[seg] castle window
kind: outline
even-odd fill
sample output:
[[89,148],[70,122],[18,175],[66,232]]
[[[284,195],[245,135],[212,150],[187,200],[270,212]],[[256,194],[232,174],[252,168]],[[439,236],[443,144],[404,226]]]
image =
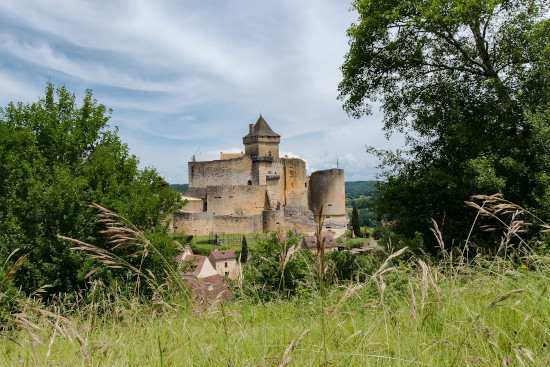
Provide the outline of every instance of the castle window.
[[332,203],[328,203],[327,206],[332,206]]
[[247,184],[250,185],[252,185],[252,181],[250,179]]
[[305,183],[305,188],[307,188],[307,183]]
[[291,182],[291,186],[293,189],[294,185],[294,182]]
[[268,156],[272,156],[272,154],[270,150],[268,153]]

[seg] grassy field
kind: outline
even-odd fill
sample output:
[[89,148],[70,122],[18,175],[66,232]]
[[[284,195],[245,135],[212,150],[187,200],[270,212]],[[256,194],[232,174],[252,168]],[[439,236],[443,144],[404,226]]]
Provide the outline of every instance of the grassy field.
[[26,315],[27,329],[17,327],[7,335],[20,345],[3,337],[0,343],[0,364],[10,366],[264,366],[460,366],[547,365],[550,361],[550,337],[549,258],[529,257],[523,264],[506,262],[498,258],[492,260],[481,258],[470,264],[449,261],[439,264],[426,264],[421,260],[404,254],[405,258],[397,258],[385,263],[366,282],[341,284],[331,288],[322,298],[314,288],[290,300],[278,299],[263,304],[243,299],[200,307],[180,298],[146,306],[105,294],[94,303],[78,307],[64,319],[29,306],[22,314]]

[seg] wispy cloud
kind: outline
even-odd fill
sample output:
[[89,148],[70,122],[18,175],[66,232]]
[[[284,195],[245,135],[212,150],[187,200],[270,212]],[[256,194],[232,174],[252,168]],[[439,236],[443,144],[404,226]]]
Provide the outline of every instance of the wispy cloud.
[[335,165],[337,156],[349,179],[373,178],[376,162],[365,154],[365,144],[384,146],[380,113],[358,121],[346,117],[337,98],[337,86],[342,77],[339,70],[348,47],[345,32],[357,15],[348,12],[349,3],[325,0],[281,1],[198,2],[189,0],[125,1],[23,0],[16,2],[0,2],[0,106],[14,100],[35,101],[49,79],[82,95],[85,88],[92,88],[97,99],[114,110],[110,125],[119,125],[121,137],[141,159],[143,165],[154,166],[172,182],[187,182],[187,161],[200,145],[203,159],[215,159],[221,151],[239,151],[249,123],[254,123],[261,112],[276,132],[282,135],[281,151],[294,152],[306,161],[310,170],[328,168]]

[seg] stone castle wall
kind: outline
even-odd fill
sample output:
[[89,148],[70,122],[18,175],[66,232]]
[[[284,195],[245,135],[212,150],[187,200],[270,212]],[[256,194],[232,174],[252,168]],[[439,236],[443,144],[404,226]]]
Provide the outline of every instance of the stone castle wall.
[[299,207],[308,208],[308,184],[309,180],[307,174],[306,163],[302,159],[296,158],[284,158],[284,179],[285,207]]
[[323,216],[341,216],[346,214],[345,209],[345,190],[344,169],[327,169],[329,170],[316,171],[310,176],[309,207],[315,215],[319,215],[321,208]]
[[230,215],[241,216],[256,215],[269,208],[266,199],[266,186],[257,186],[248,185],[244,186],[207,186],[207,205],[208,211],[218,215]]
[[284,211],[280,210],[267,210],[262,213],[263,227],[263,232],[268,232],[276,230],[280,227],[284,227],[285,222],[284,221]]
[[252,169],[252,162],[249,157],[243,157],[225,160],[218,160],[202,162],[189,162],[188,166],[189,174],[189,188],[205,188],[209,186],[236,185],[247,185],[252,179],[251,175]]
[[244,152],[236,153],[228,153],[220,152],[220,160],[227,160],[237,158],[244,156]]
[[180,211],[172,214],[172,226],[174,233],[183,233],[197,236],[206,235],[213,233],[227,234],[232,233],[263,233],[263,226],[262,215],[244,216],[215,215],[209,212],[193,213]]
[[275,230],[281,227],[285,230],[297,230],[301,232],[313,232],[318,228],[313,216],[322,209],[326,219],[325,226],[339,227],[347,224],[345,209],[345,186],[343,170],[335,169],[314,172],[311,177],[307,177],[306,162],[298,158],[279,158],[280,136],[272,131],[260,115],[257,124],[249,126],[249,134],[243,137],[245,153],[220,153],[220,160],[201,162],[189,162],[189,188],[185,196],[201,199],[190,201],[187,207],[173,214],[172,229],[176,232],[183,232],[194,235],[203,235],[211,233],[257,233]]
[[272,156],[276,158],[279,157],[279,148],[280,138],[268,136],[262,137],[247,138],[242,141],[245,145],[245,155],[252,156]]

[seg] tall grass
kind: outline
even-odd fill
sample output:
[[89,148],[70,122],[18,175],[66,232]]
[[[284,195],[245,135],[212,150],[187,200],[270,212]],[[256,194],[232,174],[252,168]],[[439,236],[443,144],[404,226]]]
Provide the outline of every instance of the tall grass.
[[[487,258],[479,258],[469,267],[455,269],[452,273],[446,268],[433,264],[418,265],[420,260],[412,258],[402,264],[390,266],[377,274],[377,281],[327,288],[322,307],[312,298],[297,298],[258,304],[245,299],[225,304],[216,304],[198,313],[188,308],[167,309],[154,317],[152,308],[142,305],[121,311],[117,319],[105,313],[99,317],[85,311],[68,318],[72,326],[83,338],[91,364],[99,366],[160,365],[171,366],[228,366],[278,365],[317,366],[321,360],[328,365],[355,366],[375,365],[398,366],[423,365],[485,365],[502,366],[507,359],[512,365],[541,365],[550,359],[550,352],[546,344],[550,338],[550,301],[548,297],[549,277],[549,258],[541,258],[538,264],[540,272],[533,269],[512,266],[501,274],[488,270]],[[54,338],[53,343],[35,344],[20,331],[14,335],[27,349],[6,341],[0,343],[0,364],[16,366],[19,360],[28,365],[34,365],[38,357],[46,365],[87,365],[79,344],[64,338]],[[41,340],[50,341],[55,332],[39,314],[32,321],[38,328],[34,331]],[[126,300],[115,300],[114,304],[123,304]],[[29,345],[35,345],[36,358]]]
[[[447,254],[440,260],[415,256],[405,248],[390,255],[372,273],[359,277],[365,282],[345,282],[323,287],[323,292],[297,296],[291,299],[277,298],[264,303],[242,298],[229,303],[215,303],[201,310],[175,303],[159,312],[156,306],[139,303],[115,294],[98,298],[97,302],[108,312],[95,312],[93,307],[81,304],[63,319],[55,317],[55,305],[27,308],[25,319],[36,338],[31,338],[25,328],[11,330],[9,336],[21,345],[2,339],[0,343],[0,364],[7,365],[179,366],[412,366],[455,366],[550,365],[550,276],[550,256],[533,252],[531,244],[521,237],[527,222],[517,224],[525,213],[507,212],[509,222],[499,217],[505,210],[493,197],[494,205],[488,202],[478,206],[501,219],[504,230],[498,254],[463,258],[464,251],[454,252],[441,247]],[[319,250],[315,271],[320,285],[325,283],[327,271]],[[279,255],[282,267],[291,249],[283,247],[284,254]],[[439,229],[434,226],[434,234],[441,237]]]

